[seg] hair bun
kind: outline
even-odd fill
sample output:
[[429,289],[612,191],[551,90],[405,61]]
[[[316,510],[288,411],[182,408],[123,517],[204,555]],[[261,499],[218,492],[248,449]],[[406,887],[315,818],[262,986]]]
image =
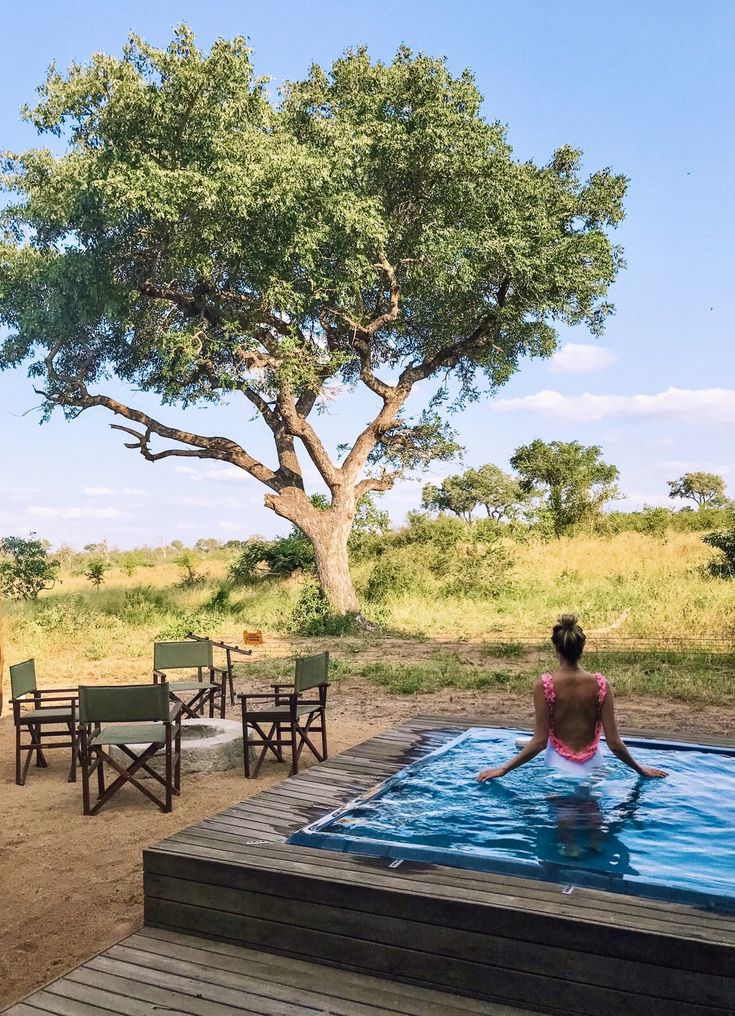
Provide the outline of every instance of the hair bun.
[[564,630],[574,630],[578,624],[578,616],[571,614],[563,614],[558,619],[558,623]]

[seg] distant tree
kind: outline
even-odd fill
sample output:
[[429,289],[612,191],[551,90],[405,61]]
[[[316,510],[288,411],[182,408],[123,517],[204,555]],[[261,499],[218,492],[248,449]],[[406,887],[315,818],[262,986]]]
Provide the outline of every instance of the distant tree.
[[97,557],[101,557],[106,560],[109,556],[109,548],[106,540],[94,543],[90,543],[84,546],[84,551],[89,554]]
[[54,585],[60,569],[60,562],[49,555],[49,545],[47,541],[34,538],[36,534],[31,532],[29,539],[14,537],[5,537],[0,542],[0,583],[4,594],[10,597],[35,600],[41,591],[51,589]]
[[98,591],[105,578],[105,572],[109,569],[109,564],[107,560],[101,556],[96,555],[91,557],[87,563],[87,567],[84,573],[85,577],[95,586]]
[[194,545],[194,550],[199,553],[206,555],[211,554],[219,550],[222,545],[219,540],[212,538],[201,538],[203,539],[198,539]]
[[706,505],[714,507],[721,505],[726,501],[725,492],[725,481],[720,475],[703,471],[687,472],[677,479],[668,481],[669,491],[669,497],[693,500],[699,507]]
[[143,563],[142,555],[137,551],[128,551],[122,555],[119,562],[121,570],[130,578]]
[[173,562],[182,569],[182,585],[188,587],[197,585],[202,582],[203,577],[198,568],[200,561],[198,554],[194,550],[188,549],[182,549]]
[[366,494],[357,503],[353,525],[353,534],[383,535],[390,529],[390,517],[387,511],[381,510],[370,495]]
[[427,484],[422,489],[422,507],[428,510],[435,510],[441,512],[450,512],[469,521],[478,503],[476,496],[464,479],[463,474],[455,474],[444,479],[439,486]]
[[[346,551],[357,503],[364,493],[390,489],[407,471],[457,454],[455,436],[435,407],[451,387],[458,406],[504,384],[527,358],[550,355],[557,343],[555,324],[582,325],[599,334],[612,308],[606,297],[623,260],[609,233],[622,219],[626,179],[605,168],[583,177],[581,152],[563,144],[542,164],[514,157],[502,121],[483,116],[482,98],[469,71],[454,75],[445,62],[401,47],[390,62],[373,61],[363,48],[347,52],[327,70],[313,64],[304,80],[287,83],[276,100],[256,73],[246,39],[217,40],[205,54],[185,25],[162,50],[133,35],[119,58],[101,52],[64,74],[52,66],[28,121],[55,144],[5,157],[3,227],[0,239],[0,324],[10,330],[0,352],[0,366],[15,368],[26,360],[47,416],[58,406],[68,419],[102,407],[125,436],[126,444],[152,462],[175,456],[226,462],[264,485],[264,505],[300,528],[313,546],[320,585],[335,613],[360,613]],[[240,399],[272,435],[272,466],[239,441],[246,427],[231,435],[198,434],[148,414],[145,407],[215,403]],[[340,392],[368,391],[376,409],[339,461],[332,456],[318,426],[318,409]],[[307,497],[304,455],[329,491],[329,509],[319,512]],[[408,415],[420,398],[426,409]]]
[[498,520],[514,517],[524,498],[521,491],[519,481],[493,464],[487,464],[475,469],[469,469],[464,476],[479,505],[484,506],[488,517]]
[[619,474],[617,467],[602,461],[600,446],[583,446],[578,441],[566,442],[553,441],[549,443],[538,438],[529,444],[518,448],[509,461],[519,475],[521,492],[527,496],[538,496],[542,502],[542,508],[548,513],[555,536],[559,536],[579,522],[598,515],[603,505],[619,496],[617,485]]
[[470,468],[464,473],[447,477],[438,487],[431,484],[425,485],[422,492],[422,507],[428,510],[449,511],[469,521],[477,508],[483,505],[489,518],[500,519],[513,517],[523,498],[518,480],[491,463],[477,468]]

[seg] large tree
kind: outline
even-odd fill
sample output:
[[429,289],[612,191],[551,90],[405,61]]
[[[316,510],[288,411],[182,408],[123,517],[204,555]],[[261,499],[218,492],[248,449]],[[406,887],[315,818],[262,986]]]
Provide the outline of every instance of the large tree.
[[716,507],[725,503],[725,481],[720,475],[703,471],[692,471],[684,474],[676,480],[668,481],[670,498],[690,499],[696,503],[699,508],[705,505]]
[[[0,254],[0,319],[11,331],[0,358],[6,367],[28,361],[48,414],[57,406],[70,418],[95,407],[114,413],[131,446],[151,462],[174,456],[217,459],[239,467],[266,486],[265,505],[297,525],[313,542],[320,581],[335,611],[359,611],[348,568],[346,545],[356,506],[363,493],[389,489],[404,471],[456,450],[436,408],[449,394],[460,403],[501,386],[515,371],[521,356],[548,356],[556,346],[554,323],[584,324],[597,334],[611,308],[605,298],[622,260],[607,231],[621,220],[626,181],[605,168],[582,180],[579,151],[562,146],[545,165],[514,161],[502,124],[483,119],[479,94],[469,71],[454,77],[442,61],[401,49],[391,64],[373,63],[364,50],[349,51],[327,72],[314,65],[305,80],[287,85],[275,103],[254,71],[245,40],[219,41],[204,55],[184,26],[164,52],[132,36],[119,59],[102,53],[62,74],[52,68],[28,119],[38,130],[65,141],[63,155],[35,149],[6,159],[6,188],[17,196],[4,214],[4,239]],[[156,394],[164,405],[238,400],[273,434],[273,462],[261,461],[247,449],[245,420],[231,437],[193,433],[136,407],[135,390]],[[313,419],[322,400],[361,385],[370,392],[375,412],[339,457],[331,454]],[[310,458],[331,494],[327,512],[316,509],[304,488],[303,456]],[[431,385],[425,412],[406,416],[406,400],[422,381]]]
[[617,482],[619,475],[617,467],[602,460],[600,446],[584,446],[577,441],[567,442],[554,441],[547,443],[539,438],[529,444],[518,448],[509,461],[521,478],[521,490],[529,497],[536,495],[540,497],[543,509],[548,513],[554,533],[558,537],[575,525],[598,514],[604,504],[619,497]]

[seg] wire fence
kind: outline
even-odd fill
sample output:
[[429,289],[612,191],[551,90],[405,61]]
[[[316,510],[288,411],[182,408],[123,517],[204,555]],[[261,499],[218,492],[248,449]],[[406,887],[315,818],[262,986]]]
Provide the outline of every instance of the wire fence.
[[[685,654],[735,654],[735,634],[722,636],[708,635],[697,636],[672,634],[657,636],[644,636],[588,633],[585,648],[587,652],[659,652]],[[519,646],[526,650],[551,650],[549,635],[545,633],[520,637],[516,634],[507,636],[497,635],[483,639],[484,646],[508,650],[508,646]]]

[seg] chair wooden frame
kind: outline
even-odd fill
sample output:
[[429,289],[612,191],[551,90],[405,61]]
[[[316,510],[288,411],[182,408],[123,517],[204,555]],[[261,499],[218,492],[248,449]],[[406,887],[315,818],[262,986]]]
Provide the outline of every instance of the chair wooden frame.
[[[210,719],[215,715],[215,699],[219,697],[219,716],[225,719],[226,712],[228,669],[215,666],[213,662],[213,643],[208,639],[196,639],[154,643],[154,658],[153,683],[168,683],[171,698],[181,703],[185,716],[193,719],[204,715],[204,710],[207,705]],[[197,678],[189,681],[172,681],[170,675],[173,670],[196,670]],[[187,700],[181,696],[189,693],[191,697]]]
[[230,704],[234,706],[236,701],[234,688],[232,654],[236,653],[249,656],[252,655],[252,650],[242,648],[236,645],[226,643],[214,640],[188,632],[185,638],[197,642],[205,642],[209,641],[213,646],[223,650],[226,656],[229,689],[230,695]]
[[[183,709],[181,701],[171,703],[165,686],[130,685],[122,686],[80,688],[80,751],[83,793],[83,811],[85,816],[95,816],[125,784],[129,783],[165,813],[172,812],[172,796],[179,796],[181,781],[181,716]],[[163,738],[150,743],[140,752],[134,751],[131,746],[116,739],[115,747],[132,761],[128,767],[111,755],[104,745],[105,727],[104,711],[94,716],[85,702],[85,694],[91,690],[99,699],[99,692],[133,692],[133,699],[140,697],[136,693],[160,686],[163,697],[159,696],[158,709],[148,710],[148,717],[132,711],[128,721],[122,715],[112,716],[115,725],[145,718],[163,728]],[[164,798],[157,797],[135,774],[141,771],[164,787]],[[165,754],[165,777],[148,765],[151,759],[163,750]],[[92,803],[90,795],[90,779],[97,773],[98,798]],[[104,768],[106,764],[118,774],[110,785],[106,786]],[[136,728],[131,726],[131,744],[146,743],[132,740],[136,735]]]
[[[282,683],[271,685],[272,693],[240,694],[241,701],[244,747],[244,774],[247,779],[256,778],[269,751],[280,762],[284,761],[283,749],[290,746],[292,759],[291,776],[298,773],[299,757],[306,746],[319,762],[328,758],[326,716],[329,652],[310,657],[296,658],[295,679],[292,684]],[[251,764],[249,746],[261,749],[252,768]],[[313,734],[321,734],[321,749],[317,748],[312,738]],[[318,698],[304,698],[303,694],[308,691],[317,692]],[[269,705],[262,708],[250,706],[254,701]]]
[[[15,757],[15,783],[23,787],[35,752],[36,768],[47,768],[48,764],[45,755],[46,750],[61,748],[71,749],[71,759],[67,782],[76,782],[76,772],[79,749],[77,725],[77,688],[39,689],[36,684],[35,661],[31,659],[10,667],[12,704],[16,746]],[[28,739],[24,740],[24,733],[28,734]]]

